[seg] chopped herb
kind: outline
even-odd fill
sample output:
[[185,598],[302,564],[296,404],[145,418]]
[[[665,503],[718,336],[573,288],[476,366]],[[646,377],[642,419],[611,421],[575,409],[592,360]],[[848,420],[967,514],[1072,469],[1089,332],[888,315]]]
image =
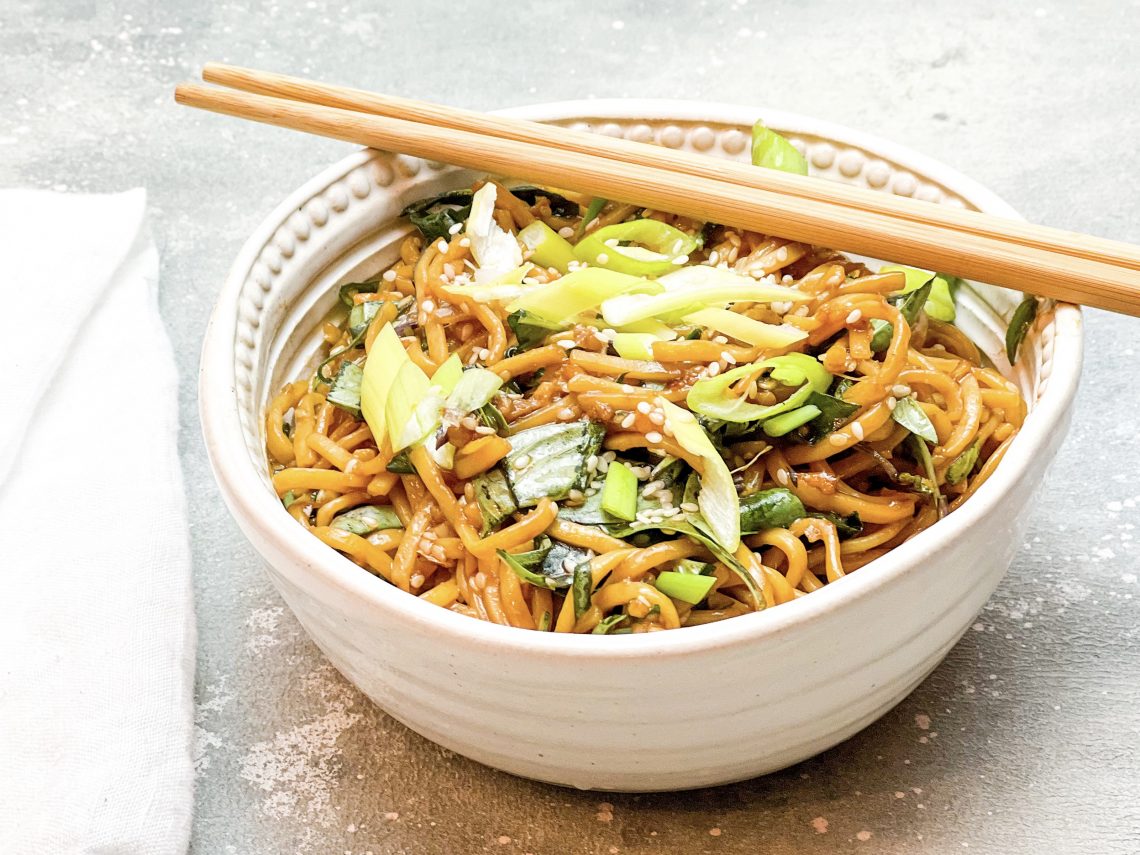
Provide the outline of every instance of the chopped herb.
[[675,563],[674,572],[683,573],[687,573],[695,575],[713,575],[715,571],[713,564],[692,559],[680,559]]
[[393,457],[386,467],[387,471],[398,474],[416,474],[415,470],[410,461],[407,450],[400,452]]
[[558,541],[552,541],[552,545],[543,558],[541,569],[542,574],[557,581],[557,587],[562,588],[571,586],[573,574],[573,569],[589,561],[593,554],[587,550]]
[[663,593],[672,598],[681,600],[695,606],[705,599],[716,583],[716,577],[669,571],[657,574],[656,587]]
[[499,409],[492,403],[488,403],[478,410],[479,418],[485,426],[492,428],[501,436],[507,436],[509,433],[509,425]]
[[593,198],[587,207],[582,219],[577,227],[576,238],[580,238],[584,233],[589,224],[599,215],[609,200],[602,198]]
[[929,280],[916,290],[892,296],[889,301],[897,307],[904,318],[911,327],[915,325],[926,303],[934,284],[935,276],[931,276]]
[[578,618],[589,609],[592,595],[592,574],[588,563],[577,566],[574,571],[572,586],[572,594],[575,617]]
[[875,318],[870,320],[871,329],[873,333],[870,346],[874,353],[879,353],[888,349],[891,340],[893,336],[893,325],[890,323],[881,319]]
[[586,478],[586,459],[599,451],[605,432],[604,426],[588,421],[549,424],[523,430],[510,437],[511,449],[505,460],[506,474],[519,507],[533,507],[544,497],[556,500],[566,499],[571,490],[584,489]]
[[472,482],[475,492],[476,500],[481,512],[483,520],[482,532],[484,535],[498,528],[500,524],[519,508],[507,478],[500,467],[497,466],[477,476]]
[[858,535],[862,532],[863,526],[858,511],[845,516],[830,512],[819,512],[813,511],[809,516],[825,519],[833,523],[841,540]]
[[1006,334],[1005,340],[1007,357],[1011,365],[1015,364],[1020,347],[1029,328],[1036,317],[1038,306],[1036,298],[1028,295],[1016,308],[1011,318]]
[[361,384],[363,377],[363,369],[355,363],[350,361],[345,361],[341,365],[331,388],[326,397],[329,403],[333,404],[345,410],[358,420],[361,416],[360,402]]
[[285,508],[288,509],[297,499],[297,498],[293,490],[289,490],[284,495],[281,500]]
[[400,215],[408,218],[428,241],[439,239],[449,239],[452,226],[465,222],[470,213],[473,191],[466,189],[446,192],[411,204],[404,208]]
[[348,326],[350,339],[357,344],[363,339],[368,327],[384,305],[383,301],[371,300],[353,306],[348,315]]
[[833,432],[847,422],[858,410],[858,406],[842,399],[828,394],[814,391],[806,398],[805,404],[819,408],[820,414],[810,421],[807,425],[809,442],[817,442]]
[[378,275],[365,281],[349,283],[342,285],[339,290],[339,300],[347,307],[351,308],[355,306],[354,296],[358,293],[376,293],[379,289],[381,280],[381,276]]
[[592,634],[596,634],[603,635],[608,634],[619,624],[627,619],[627,615],[619,613],[607,616],[600,621],[596,627],[592,630]]
[[782,487],[776,487],[741,498],[741,534],[752,534],[773,528],[785,528],[797,520],[808,515],[802,501],[789,489]]
[[334,529],[341,529],[360,536],[366,536],[380,530],[403,528],[403,525],[392,506],[364,505],[339,514],[333,520],[330,527]]
[[904,427],[912,433],[932,443],[938,443],[937,432],[926,413],[916,400],[910,397],[900,398],[892,412],[893,420]]
[[513,555],[501,549],[496,552],[500,559],[522,580],[534,586],[551,590],[569,587],[572,581],[572,574],[562,573],[556,576],[550,576],[531,569],[525,565]]
[[946,473],[946,482],[955,486],[971,474],[977,462],[980,451],[980,440],[973,443],[952,462]]
[[547,320],[524,309],[519,309],[508,316],[507,321],[518,342],[517,351],[524,351],[539,345],[553,332],[565,329],[562,325]]

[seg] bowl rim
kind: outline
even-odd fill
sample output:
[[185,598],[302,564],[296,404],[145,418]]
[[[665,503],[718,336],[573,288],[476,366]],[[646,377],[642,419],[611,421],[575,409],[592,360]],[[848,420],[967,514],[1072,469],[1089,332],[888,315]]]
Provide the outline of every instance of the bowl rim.
[[[1000,511],[1000,501],[1028,471],[1071,405],[1080,376],[1083,335],[1081,308],[1065,303],[1055,304],[1053,352],[1048,386],[992,476],[953,514],[856,572],[781,607],[673,632],[594,638],[575,634],[537,633],[470,618],[413,597],[367,572],[296,525],[265,486],[248,455],[238,414],[234,350],[240,294],[251,268],[280,225],[311,198],[374,157],[370,149],[360,149],[335,162],[293,191],[260,223],[236,256],[213,310],[204,336],[198,386],[201,428],[211,465],[228,508],[248,537],[270,539],[299,566],[392,619],[468,649],[557,658],[613,660],[654,656],[680,657],[781,636],[859,600],[915,570],[984,517]],[[830,122],[789,112],[719,102],[658,99],[602,99],[550,102],[500,110],[502,114],[547,121],[572,121],[584,118],[661,121],[693,121],[748,126],[760,115],[772,126],[865,148],[907,170],[936,179],[990,214],[1020,218],[1014,208],[984,186],[947,165],[892,141]]]

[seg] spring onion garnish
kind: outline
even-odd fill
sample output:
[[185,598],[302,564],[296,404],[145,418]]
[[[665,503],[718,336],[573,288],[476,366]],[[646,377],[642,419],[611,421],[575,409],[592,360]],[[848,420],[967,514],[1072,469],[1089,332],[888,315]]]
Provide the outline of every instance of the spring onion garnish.
[[507,307],[511,312],[522,310],[550,321],[558,323],[569,322],[583,312],[594,309],[615,296],[637,292],[657,293],[662,287],[643,278],[609,270],[591,267],[574,271],[546,285],[538,286],[529,290]]
[[1015,362],[1022,342],[1037,313],[1038,306],[1036,298],[1032,296],[1027,296],[1014,311],[1007,329],[1005,341],[1007,358],[1012,366]]
[[715,576],[696,575],[689,573],[667,571],[658,574],[655,584],[658,590],[670,597],[692,605],[697,605],[705,599],[717,581]]
[[654,276],[669,273],[687,262],[689,253],[696,248],[697,242],[694,237],[668,224],[652,219],[640,219],[599,228],[581,240],[574,248],[574,255],[580,262],[636,276]]
[[410,360],[391,324],[385,324],[374,341],[365,364],[361,388],[361,407],[362,413],[377,443],[382,443],[387,433],[386,405],[390,388],[400,367]]
[[[480,410],[489,403],[502,386],[503,380],[492,371],[480,368],[468,368],[462,372],[448,393],[445,404],[446,409],[454,411],[460,415],[464,415]],[[439,380],[438,373],[432,377],[434,383]]]
[[700,474],[700,490],[697,500],[699,508],[713,535],[723,548],[733,553],[740,543],[740,518],[739,499],[732,475],[725,461],[692,413],[679,407],[662,397],[657,397],[654,404],[664,412],[666,426],[679,444],[693,458],[689,461]]
[[624,332],[615,334],[612,344],[619,356],[626,359],[650,361],[654,360],[652,347],[654,343],[661,340],[657,336],[650,333],[634,333]]
[[753,346],[768,348],[783,348],[807,338],[808,333],[796,327],[786,324],[777,325],[762,322],[730,310],[718,308],[705,308],[683,317],[685,322],[712,329]]
[[808,175],[808,164],[805,158],[788,140],[765,126],[761,121],[757,121],[752,129],[751,158],[753,165],[803,175]]
[[593,590],[593,582],[591,570],[587,561],[574,568],[572,586],[572,600],[574,608],[575,618],[579,617],[589,609]]
[[[810,393],[827,391],[833,378],[815,358],[800,353],[791,353],[736,368],[713,377],[702,379],[692,386],[686,400],[689,409],[707,417],[730,422],[752,422],[772,417],[807,404]],[[750,403],[743,396],[730,394],[730,388],[739,381],[749,377],[761,378],[765,374],[784,386],[800,387],[782,402],[767,406]]]
[[576,237],[580,238],[592,222],[597,218],[608,202],[608,200],[598,197],[594,197],[590,202],[576,230]]
[[810,422],[821,414],[821,410],[817,407],[809,404],[765,420],[763,424],[764,433],[771,437],[781,437]]
[[635,474],[623,463],[616,461],[609,465],[603,489],[601,506],[605,511],[621,520],[633,521],[637,514],[639,483]]
[[570,263],[576,260],[573,246],[545,223],[537,219],[520,231],[518,239],[530,253],[529,260],[535,264],[545,268],[553,268],[565,274],[570,268]]

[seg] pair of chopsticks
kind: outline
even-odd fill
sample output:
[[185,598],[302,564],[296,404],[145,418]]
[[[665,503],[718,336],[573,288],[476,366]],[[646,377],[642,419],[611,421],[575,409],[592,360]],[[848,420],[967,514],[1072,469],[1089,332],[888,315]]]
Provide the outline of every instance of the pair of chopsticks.
[[1140,316],[1140,247],[863,189],[821,179],[756,168],[746,164],[502,116],[481,113],[222,64],[208,64],[202,78],[227,90],[190,83],[178,86],[174,95],[179,104],[505,176],[509,176],[804,242],[899,262],[1070,302]]

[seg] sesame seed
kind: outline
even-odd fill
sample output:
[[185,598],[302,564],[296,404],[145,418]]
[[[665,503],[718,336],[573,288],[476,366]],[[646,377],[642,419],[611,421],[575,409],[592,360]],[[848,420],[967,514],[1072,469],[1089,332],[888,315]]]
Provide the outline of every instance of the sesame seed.
[[719,260],[719,252],[715,250],[710,253],[708,260],[708,264],[715,266]]
[[565,407],[558,412],[558,418],[563,421],[567,421],[572,420],[575,416],[574,410],[568,407]]
[[694,513],[699,511],[699,507],[696,503],[688,502],[684,502],[679,505],[681,511],[690,513]]
[[448,230],[448,234],[454,235],[460,232],[463,228],[463,222],[457,222],[451,226]]
[[596,258],[597,263],[603,265],[609,262],[609,256],[604,253],[599,253]]
[[437,245],[437,249],[440,254],[448,252],[449,246],[447,242],[441,239]]
[[711,363],[708,367],[707,373],[709,377],[713,377],[717,376],[720,372],[721,368],[719,363]]
[[655,480],[648,483],[642,490],[642,496],[648,498],[662,488],[663,482],[659,480]]
[[680,255],[673,259],[672,260],[672,264],[678,266],[683,265],[687,263],[689,259],[688,255]]
[[419,588],[425,583],[425,577],[420,573],[416,573],[411,576],[409,581],[412,588]]
[[479,425],[474,428],[475,433],[482,435],[490,435],[496,433],[495,429],[489,426],[483,425]]
[[568,494],[568,498],[571,502],[578,503],[582,502],[584,499],[584,494],[581,490],[575,489],[571,489]]
[[902,384],[893,385],[891,391],[896,398],[901,398],[908,397],[912,391],[909,386]]
[[608,463],[610,463],[616,460],[616,452],[611,451],[603,452],[602,459]]
[[389,282],[393,282],[397,277],[396,271],[393,269],[384,272],[382,277],[384,281]]
[[732,354],[727,351],[723,351],[720,356],[723,361],[729,364],[736,364],[737,360]]
[[857,323],[861,320],[862,316],[861,310],[855,308],[846,318],[846,324],[851,325]]
[[713,342],[724,345],[728,343],[728,338],[722,335],[718,335],[713,338]]
[[491,352],[486,348],[482,348],[478,350],[479,358],[485,361],[490,359]]
[[470,247],[470,239],[466,237],[462,237],[459,242],[459,246],[466,248]]
[[530,462],[530,458],[528,454],[523,454],[514,461],[513,468],[518,469],[524,469]]
[[567,238],[571,238],[574,234],[574,229],[568,226],[566,226],[559,229],[557,233],[558,233],[560,237]]
[[855,438],[861,442],[864,438],[864,430],[862,424],[858,422],[854,422],[851,426],[851,431]]
[[565,558],[562,563],[562,568],[567,572],[573,572],[575,569],[575,561],[571,558]]
[[787,486],[789,482],[789,476],[786,470],[781,469],[777,471],[776,478],[777,482],[783,486]]
[[621,428],[627,430],[633,427],[635,420],[635,415],[632,413],[628,413],[623,419],[620,424]]
[[662,442],[663,439],[662,434],[656,431],[651,431],[646,434],[646,440],[651,443],[656,444]]
[[660,426],[665,423],[665,418],[664,413],[659,410],[655,410],[649,414],[649,420],[654,424]]
[[647,415],[651,412],[651,407],[649,403],[644,401],[642,401],[637,404],[637,411],[643,415]]
[[487,575],[482,571],[478,571],[475,576],[474,579],[475,586],[479,589],[485,589],[487,582]]
[[585,494],[587,497],[595,495],[597,493],[597,489],[593,488],[590,488],[585,491]]
[[425,300],[421,305],[422,311],[426,314],[430,314],[434,311],[436,307],[434,302],[430,300]]
[[897,405],[897,400],[893,397],[888,397],[886,400],[888,409],[893,411]]
[[847,438],[844,434],[834,433],[829,436],[829,443],[836,446],[844,446],[847,442]]
[[573,340],[560,340],[555,343],[560,347],[569,350],[573,349],[577,347],[577,343]]

